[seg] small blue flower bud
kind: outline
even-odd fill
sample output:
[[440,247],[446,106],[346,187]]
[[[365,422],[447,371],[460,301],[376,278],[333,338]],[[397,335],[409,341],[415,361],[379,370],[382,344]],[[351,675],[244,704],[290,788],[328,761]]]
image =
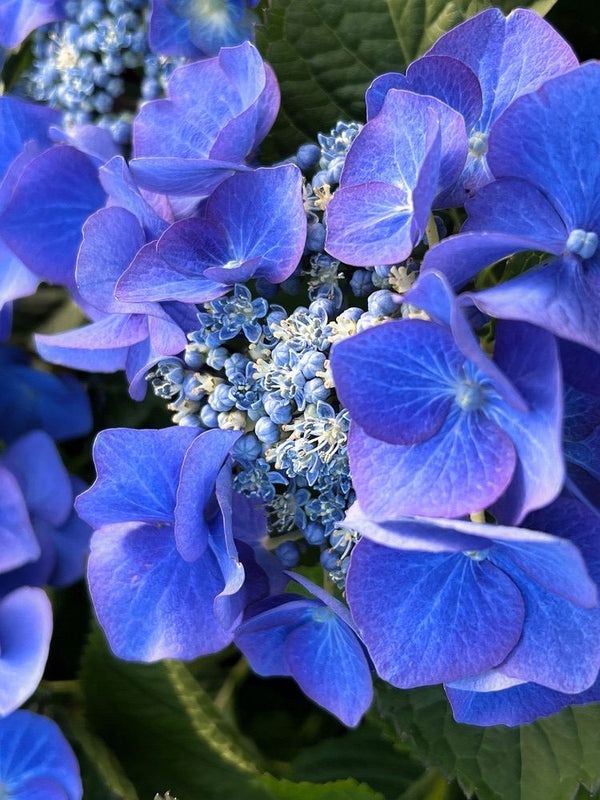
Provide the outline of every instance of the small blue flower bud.
[[329,550],[323,550],[320,556],[320,562],[323,568],[328,571],[332,571],[336,569],[338,565],[338,556],[333,552]]
[[200,412],[200,419],[203,425],[208,428],[214,428],[218,427],[218,412],[216,411],[208,405],[203,406]]
[[385,316],[390,315],[399,310],[399,305],[397,301],[397,295],[389,290],[383,289],[374,292],[370,295],[367,302],[368,308],[370,313],[378,316],[380,315]]
[[354,295],[357,297],[367,297],[373,290],[373,284],[370,271],[365,269],[356,269],[350,280],[350,286]]
[[257,420],[255,426],[255,435],[260,441],[266,444],[271,444],[275,442],[279,439],[281,431],[279,426],[268,416],[264,416]]
[[312,545],[321,545],[325,540],[325,530],[323,526],[314,522],[309,522],[303,531],[303,534],[307,542]]
[[319,147],[314,144],[304,144],[299,147],[296,156],[296,162],[299,168],[303,171],[307,171],[313,168],[316,164],[320,157],[321,152]]
[[218,412],[230,411],[235,406],[235,400],[231,396],[231,386],[227,383],[219,383],[209,397],[208,402],[211,408]]
[[296,566],[300,557],[300,553],[297,545],[291,541],[281,542],[275,550],[276,555],[284,567],[291,568]]

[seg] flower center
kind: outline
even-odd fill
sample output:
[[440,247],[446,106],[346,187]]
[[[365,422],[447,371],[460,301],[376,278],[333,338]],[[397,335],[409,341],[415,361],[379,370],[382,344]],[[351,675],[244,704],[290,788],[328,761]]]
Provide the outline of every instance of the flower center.
[[465,381],[457,385],[455,396],[456,401],[460,408],[465,411],[473,411],[479,409],[483,405],[484,397],[483,389],[480,385]]
[[469,151],[473,156],[480,157],[486,153],[488,148],[488,134],[483,132],[475,132],[470,136],[468,143]]
[[312,618],[315,622],[324,623],[328,621],[335,616],[333,612],[326,605],[321,607],[315,608],[311,611]]
[[569,235],[566,245],[568,251],[578,255],[584,260],[592,257],[596,252],[598,244],[598,235],[592,231],[587,232],[581,229],[573,229]]

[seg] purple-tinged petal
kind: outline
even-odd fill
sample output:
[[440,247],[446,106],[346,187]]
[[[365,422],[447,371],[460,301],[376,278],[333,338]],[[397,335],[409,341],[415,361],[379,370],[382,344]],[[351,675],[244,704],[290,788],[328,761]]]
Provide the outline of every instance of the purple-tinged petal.
[[493,513],[501,523],[518,524],[530,510],[547,505],[559,494],[564,480],[564,463],[562,453],[562,383],[557,343],[552,335],[525,322],[500,322],[496,326],[495,361],[529,404],[529,413],[524,413],[500,404],[493,404],[487,411],[490,417],[499,424],[510,437],[516,448],[518,461],[510,485],[494,506]]
[[193,561],[202,555],[208,544],[210,531],[206,517],[207,504],[214,490],[217,477],[223,466],[234,443],[240,437],[240,432],[217,430],[210,430],[200,435],[188,447],[182,464],[174,514],[174,532],[177,550],[184,560]]
[[379,260],[388,263],[407,258],[416,243],[413,234],[412,223],[414,211],[408,192],[402,187],[380,182],[371,182],[337,189],[327,208],[327,235],[326,248],[329,253],[349,264],[357,266],[372,266]]
[[[590,62],[548,81],[537,91],[518,99],[498,120],[490,136],[488,161],[496,177],[516,177],[531,182],[550,198],[570,230],[599,223],[600,172],[597,168],[597,134],[600,123],[600,63]],[[523,134],[534,130],[534,135]]]
[[130,163],[131,172],[139,185],[146,189],[157,192],[179,195],[194,195],[199,199],[210,195],[221,182],[235,173],[247,169],[242,165],[227,161],[213,160],[204,160],[199,158],[170,156],[159,157],[136,157]]
[[97,170],[90,159],[71,146],[60,145],[51,148],[35,158],[25,167],[8,206],[0,213],[0,231],[6,242],[27,267],[47,280],[73,286],[75,261],[81,240],[81,229],[86,218],[105,203],[105,194],[98,179]]
[[405,301],[418,306],[427,312],[433,319],[450,328],[455,345],[465,357],[479,368],[492,382],[497,392],[510,406],[524,412],[528,411],[528,405],[511,382],[502,371],[482,350],[479,342],[467,320],[462,297],[457,299],[443,274],[431,271],[421,275],[418,281],[405,296]]
[[70,144],[90,157],[95,164],[99,167],[120,154],[121,149],[115,142],[109,130],[93,124],[72,125],[65,129],[53,126],[50,131],[53,142]]
[[220,296],[229,289],[227,285],[206,277],[202,274],[202,263],[221,263],[228,260],[226,235],[203,220],[186,218],[169,227],[158,242],[145,245],[119,280],[115,290],[118,298],[124,302],[165,301],[176,300],[189,303],[204,302]]
[[[466,137],[463,120],[460,115],[445,104],[434,99],[407,91],[392,90],[387,94],[381,113],[361,129],[347,154],[339,186],[344,187],[377,181],[403,187],[411,191],[417,183],[422,172],[434,172],[434,185],[440,190],[453,183],[460,174],[466,155]],[[425,171],[422,166],[426,157],[438,135],[438,129],[440,138],[439,175],[437,175],[438,163],[429,163]]]
[[331,354],[331,366],[338,396],[354,421],[370,436],[394,444],[410,445],[428,439],[440,429],[446,418],[452,405],[464,358],[457,349],[449,331],[442,326],[420,320],[390,321],[334,344]]
[[115,156],[99,170],[100,181],[108,196],[107,204],[121,207],[133,214],[143,227],[145,234],[149,239],[157,239],[169,225],[161,219],[141,194],[124,159],[120,156]]
[[515,468],[516,456],[514,445],[502,429],[478,413],[466,413],[453,408],[441,429],[427,441],[409,446],[389,444],[370,437],[357,425],[351,423],[348,447],[352,479],[359,503],[366,513],[377,519],[396,519],[400,516],[416,514],[439,517],[459,517],[486,507],[496,500],[509,483]]
[[577,60],[570,47],[551,26],[536,13],[528,10],[517,9],[505,18],[501,11],[495,8],[486,10],[444,34],[430,49],[426,55],[450,56],[463,62],[472,69],[478,78],[482,89],[483,105],[481,128],[486,129],[510,103],[518,96],[532,91],[552,76],[566,71],[577,65]]
[[152,0],[151,13],[148,26],[148,39],[151,50],[160,55],[173,55],[195,60],[203,55],[190,39],[189,23],[188,19],[173,12],[169,6],[167,0]]
[[408,256],[423,234],[436,190],[454,181],[462,168],[460,153],[460,135],[457,141],[455,125],[449,125],[449,132],[442,137],[439,110],[445,115],[453,113],[458,124],[464,125],[460,116],[444,105],[436,102],[436,112],[430,107],[434,100],[407,92],[391,90],[386,97],[383,110],[360,131],[348,153],[338,189],[327,208],[327,251],[347,263],[360,266],[394,262]]
[[[134,156],[139,157],[173,157],[177,159],[195,159],[198,165],[204,159],[232,162],[233,166],[243,164],[245,158],[255,149],[272,125],[278,110],[279,94],[273,73],[263,62],[257,50],[247,42],[235,48],[223,48],[218,56],[176,69],[171,77],[168,88],[169,100],[154,101],[145,105],[139,113],[134,124]],[[205,97],[207,102],[197,103],[197,96]],[[160,175],[168,181],[168,175],[164,169]],[[185,166],[178,164],[183,177]]]
[[598,272],[600,258],[582,265],[576,256],[568,254],[561,258],[550,261],[511,280],[504,284],[469,295],[471,301],[481,310],[500,319],[526,320],[559,336],[582,344],[596,351],[600,351],[600,279]]
[[115,286],[121,274],[126,270],[146,241],[140,222],[132,213],[120,207],[114,206],[99,210],[86,221],[83,227],[83,239],[77,260],[76,275],[77,286],[83,298],[97,309],[106,313],[133,314],[152,313],[153,309],[149,303],[125,303],[115,298]]
[[[11,798],[22,795],[13,795],[12,787],[17,787],[14,791],[21,792],[24,783],[25,787],[59,786],[64,794],[56,796],[58,800],[81,800],[82,788],[78,764],[73,752],[56,723],[50,719],[25,710],[19,710],[0,721],[0,773],[4,781],[11,786]],[[30,795],[23,795],[23,800],[29,800]],[[48,795],[48,800],[54,800],[55,795]],[[45,800],[42,794],[38,800]]]
[[569,233],[564,221],[550,199],[528,181],[517,178],[498,178],[478,191],[476,195],[464,204],[469,215],[462,229],[463,234],[471,231],[486,232],[526,238],[537,243],[535,248],[558,255],[563,252]]
[[2,643],[2,651],[0,655],[0,714],[5,715],[13,711],[32,695],[41,680],[47,659],[52,629],[52,611],[50,603],[42,589],[23,586],[0,600],[0,636]]
[[198,432],[194,429],[177,426],[158,430],[133,430],[122,428],[101,431],[95,439],[93,455],[97,473],[97,479],[91,488],[78,497],[75,507],[80,516],[94,528],[123,521],[162,522],[172,522],[181,467],[186,451]]
[[372,681],[369,666],[363,648],[356,635],[330,608],[320,605],[313,608],[307,621],[290,631],[284,644],[284,653],[290,673],[307,696],[339,718],[346,726],[355,727],[368,709],[373,699]]
[[211,547],[193,563],[185,562],[177,551],[171,526],[147,526],[136,522],[104,526],[93,535],[88,570],[88,583],[98,618],[116,655],[127,660],[155,661],[164,658],[191,659],[220,650],[233,640],[233,630],[224,630],[214,613],[214,600],[225,584],[220,569]]
[[40,277],[29,271],[4,243],[0,239],[0,307],[9,302],[33,294],[36,290],[40,282]]
[[438,520],[431,520],[407,517],[396,520],[383,520],[379,522],[364,514],[357,501],[350,508],[343,521],[344,526],[359,533],[364,537],[377,544],[390,548],[436,553],[443,552],[474,551],[488,549],[491,543],[478,532],[438,526]]
[[5,466],[0,465],[0,573],[4,573],[36,560],[40,555],[40,546],[32,527],[23,495],[15,476]]
[[67,18],[63,0],[3,0],[0,10],[0,46],[10,49],[17,47],[33,30],[49,23]]
[[[306,214],[302,203],[301,174],[295,165],[283,165],[278,167],[262,168],[246,173],[238,173],[219,186],[207,201],[204,211],[207,221],[222,224],[228,238],[229,260],[244,262],[261,258],[254,275],[266,278],[272,282],[281,282],[291,275],[300,260],[306,239]],[[225,267],[224,262],[212,265]]]
[[54,335],[35,335],[36,349],[43,359],[51,363],[96,372],[113,372],[125,368],[129,347],[147,338],[148,334],[147,318],[142,315],[128,315],[114,314],[78,329]]
[[14,442],[4,455],[3,462],[18,480],[30,515],[34,515],[55,526],[59,526],[64,523],[71,512],[73,504],[73,498],[71,482],[54,443],[48,434],[42,431],[31,431]]
[[354,549],[347,579],[347,595],[352,614],[379,675],[393,685],[403,688],[454,680],[492,668],[503,660],[518,641],[524,618],[524,605],[519,591],[511,579],[487,560],[478,561],[462,553],[442,554],[403,552],[382,547],[363,538]]

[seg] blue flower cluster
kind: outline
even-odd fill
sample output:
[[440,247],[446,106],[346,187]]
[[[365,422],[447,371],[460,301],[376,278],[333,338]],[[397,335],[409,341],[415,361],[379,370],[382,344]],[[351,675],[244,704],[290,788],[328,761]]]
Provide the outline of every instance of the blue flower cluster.
[[168,77],[177,64],[217,54],[220,47],[252,40],[257,17],[252,10],[258,0],[247,3],[242,0],[153,0],[63,0],[29,0],[25,3],[20,0],[4,4],[0,12],[0,45],[11,47],[20,43],[30,31],[35,30],[32,43],[33,64],[23,76],[17,90],[21,95],[62,111],[65,125],[70,126],[94,122],[107,129],[118,144],[129,144],[136,101],[131,95],[131,86],[136,85],[140,101],[148,101],[163,95]]
[[[134,117],[132,157],[128,162],[96,127],[57,133],[52,112],[0,97],[8,134],[2,162],[10,204],[0,203],[0,233],[12,280],[0,285],[5,308],[44,279],[64,284],[91,321],[72,331],[36,337],[38,352],[49,362],[99,372],[125,371],[133,398],[143,399],[148,380],[174,413],[174,426],[160,430],[114,429],[100,432],[94,448],[97,482],[76,501],[79,514],[94,530],[87,578],[97,615],[117,656],[131,660],[191,659],[236,643],[260,675],[292,675],[306,693],[349,725],[356,725],[372,700],[371,671],[398,688],[443,683],[457,719],[474,724],[521,724],[569,705],[600,700],[600,501],[597,439],[600,422],[599,196],[600,64],[578,64],[569,46],[534,12],[488,9],[445,35],[403,74],[382,75],[368,88],[366,124],[343,123],[278,166],[260,166],[256,155],[279,110],[279,90],[273,72],[248,41],[172,71],[165,99],[148,101]],[[508,280],[479,271],[505,257],[531,250],[548,254],[544,261]],[[203,26],[184,15],[215,4],[155,4],[152,12],[174,14],[194,38]],[[328,592],[302,575],[320,559]],[[459,215],[450,212],[464,205],[467,217],[461,231],[445,236]],[[226,12],[246,21],[247,4],[230,2]]]

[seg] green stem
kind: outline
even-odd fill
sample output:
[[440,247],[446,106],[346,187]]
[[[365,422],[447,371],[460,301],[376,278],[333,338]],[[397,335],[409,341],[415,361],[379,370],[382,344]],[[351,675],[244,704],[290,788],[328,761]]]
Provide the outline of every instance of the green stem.
[[249,672],[249,664],[243,656],[230,670],[227,677],[221,686],[214,700],[214,704],[218,710],[222,712],[226,709],[238,684],[240,684]]
[[426,228],[426,234],[429,248],[430,248],[439,242],[439,237],[436,223],[434,217],[433,213],[430,213],[429,219]]

